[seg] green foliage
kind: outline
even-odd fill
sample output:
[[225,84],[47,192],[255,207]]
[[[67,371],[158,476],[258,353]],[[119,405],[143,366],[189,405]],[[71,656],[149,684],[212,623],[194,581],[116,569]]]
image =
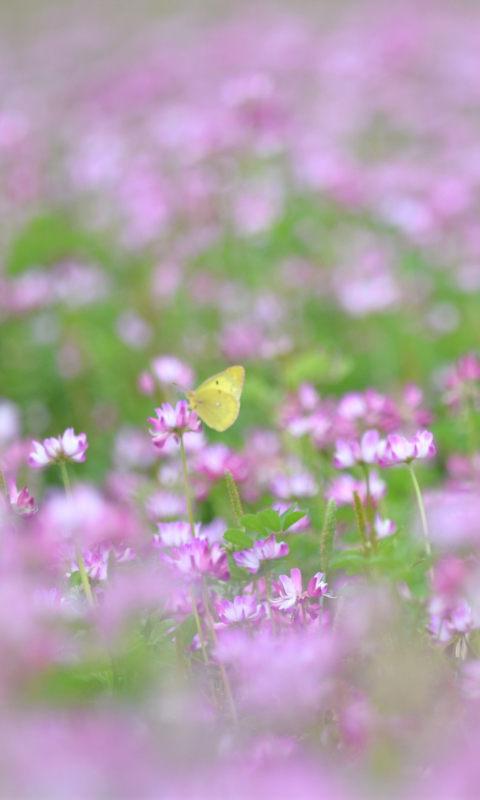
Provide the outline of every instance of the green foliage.
[[253,547],[253,541],[244,531],[235,529],[230,529],[225,532],[224,537],[225,541],[234,545],[238,550],[247,549]]
[[337,523],[336,508],[336,504],[334,499],[330,499],[327,505],[323,528],[321,533],[320,542],[321,571],[325,573],[328,571],[330,563],[331,556]]

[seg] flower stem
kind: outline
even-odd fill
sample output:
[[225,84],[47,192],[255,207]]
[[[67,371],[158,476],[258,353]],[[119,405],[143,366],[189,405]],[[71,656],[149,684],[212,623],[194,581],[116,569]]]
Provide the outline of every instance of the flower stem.
[[308,628],[306,610],[304,605],[303,602],[301,606],[302,610],[303,623],[305,631],[308,631]]
[[[432,553],[426,515],[422,496],[419,484],[411,462],[408,466],[416,495],[421,518],[427,558],[431,559]],[[430,578],[433,584],[434,576],[433,566],[431,564],[429,571]]]
[[[95,610],[96,604],[92,592],[88,576],[86,570],[81,549],[78,542],[75,542],[76,557],[82,583],[89,606],[91,610]],[[65,463],[61,463],[60,466],[62,477],[66,494],[69,500],[72,500],[72,495],[70,483],[66,465]]]
[[362,465],[365,476],[367,500],[366,509],[370,532],[370,540],[372,551],[375,556],[378,552],[378,547],[374,521],[374,511],[370,486],[370,475],[369,468],[367,464]]
[[0,493],[4,495],[5,498],[9,497],[8,496],[7,487],[4,475],[1,469],[0,470]]
[[271,576],[269,572],[265,569],[265,576],[266,594],[270,620],[272,629],[272,633],[275,638],[276,635],[276,627],[272,611],[271,598]]
[[207,653],[199,616],[193,587],[191,584],[190,589],[190,594],[192,605],[193,612],[195,619],[200,642],[202,652],[204,661],[207,666],[209,665],[209,661]]
[[[219,667],[232,717],[235,726],[238,726],[238,716],[232,692],[225,667],[223,663],[219,663]],[[218,641],[213,621],[210,610],[210,597],[207,584],[204,578],[202,581],[202,593],[205,610],[209,626],[214,643],[217,644]]]
[[180,434],[180,444],[181,450],[183,471],[185,492],[187,503],[189,520],[190,524],[192,537],[195,537],[195,531],[194,520],[191,502],[189,489],[187,467],[185,450],[183,438],[183,434]]

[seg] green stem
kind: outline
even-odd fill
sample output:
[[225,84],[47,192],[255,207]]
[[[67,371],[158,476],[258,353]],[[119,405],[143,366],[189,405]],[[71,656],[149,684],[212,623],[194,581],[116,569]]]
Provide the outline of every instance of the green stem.
[[[75,544],[76,557],[82,583],[89,606],[94,611],[96,607],[95,600],[92,593],[88,576],[86,570],[81,549],[77,541]],[[67,470],[65,463],[61,463],[60,466],[62,477],[66,494],[69,500],[72,500],[72,496],[71,487]]]
[[306,611],[305,606],[302,602],[301,609],[302,607],[302,611],[303,623],[305,631],[308,631],[308,627]]
[[8,498],[8,494],[7,487],[4,475],[1,469],[0,470],[0,492],[5,496],[3,497]]
[[271,596],[271,583],[270,578],[271,578],[270,574],[265,569],[265,579],[266,589],[267,605],[268,605],[270,621],[271,621],[272,633],[275,638],[276,635],[276,627],[272,611],[271,599],[270,594]]
[[200,642],[202,652],[204,661],[207,666],[209,665],[208,655],[207,654],[200,620],[194,592],[192,584],[190,587],[190,594],[192,605],[192,607],[195,619]]
[[[238,726],[238,716],[232,692],[225,667],[223,663],[220,663],[219,666],[221,675],[232,716],[235,726]],[[210,596],[205,579],[202,579],[202,596],[208,622],[213,642],[216,645],[218,641],[213,621],[210,610]]]
[[367,499],[366,509],[370,530],[370,542],[374,556],[378,553],[378,546],[374,520],[374,511],[370,486],[370,474],[368,464],[361,464],[365,475]]
[[[411,462],[408,465],[408,466],[416,495],[421,518],[427,558],[431,559],[432,555],[429,533],[426,515],[422,496],[419,484]],[[431,581],[433,582],[434,576],[433,566],[430,566],[429,573]]]
[[189,520],[190,524],[192,537],[195,537],[195,531],[194,520],[191,502],[189,489],[187,468],[186,457],[185,449],[183,440],[183,436],[184,435],[180,434],[180,442],[182,461],[185,493],[187,502]]

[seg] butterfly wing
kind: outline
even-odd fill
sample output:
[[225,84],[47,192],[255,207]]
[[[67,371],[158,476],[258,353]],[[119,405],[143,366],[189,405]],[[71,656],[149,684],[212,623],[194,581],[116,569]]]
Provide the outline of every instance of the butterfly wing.
[[209,378],[199,386],[194,393],[196,398],[200,393],[207,390],[219,390],[230,395],[238,402],[241,396],[243,388],[245,376],[245,369],[241,366],[233,366]]
[[240,408],[239,400],[231,394],[216,388],[203,388],[203,384],[194,393],[190,401],[191,408],[197,412],[201,420],[209,427],[217,431],[222,432],[229,428],[236,420],[238,416]]

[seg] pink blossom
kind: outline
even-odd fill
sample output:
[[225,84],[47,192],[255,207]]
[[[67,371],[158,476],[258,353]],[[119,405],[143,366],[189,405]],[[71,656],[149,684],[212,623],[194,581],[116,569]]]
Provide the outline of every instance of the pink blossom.
[[307,472],[299,472],[293,475],[289,475],[282,473],[277,474],[272,478],[270,486],[271,490],[275,496],[281,499],[288,499],[315,496],[318,492],[318,485],[313,476]]
[[153,396],[155,389],[155,382],[153,377],[149,371],[143,371],[139,376],[137,382],[137,386],[140,393],[146,396]]
[[42,444],[33,440],[32,444],[34,449],[30,454],[28,460],[30,466],[34,468],[40,468],[56,464],[62,464],[68,462],[80,463],[85,461],[86,457],[85,451],[88,447],[87,438],[85,432],[75,436],[74,428],[69,428],[61,435],[56,438],[49,438],[44,440]]
[[[338,506],[353,504],[353,495],[355,491],[358,492],[360,498],[364,504],[367,499],[367,489],[366,480],[359,481],[349,474],[346,474],[334,479],[329,485],[325,496],[327,500],[334,499]],[[372,470],[369,477],[370,496],[374,505],[378,503],[386,494],[387,487],[385,482],[379,478],[378,473],[374,470]]]
[[460,599],[450,603],[445,597],[437,596],[430,601],[429,608],[429,615],[430,619],[428,629],[434,641],[443,644],[448,642],[457,635],[468,633],[476,626],[474,620],[472,610],[470,606],[465,599]]
[[377,513],[375,517],[374,527],[378,538],[381,539],[393,534],[396,532],[397,528],[396,524],[392,520],[388,519],[384,519]]
[[209,543],[204,539],[197,538],[177,548],[172,548],[171,555],[160,553],[160,559],[176,573],[185,579],[196,581],[208,574],[220,580],[227,581],[230,577],[228,566],[228,560],[224,550],[220,546],[218,542],[209,547]]
[[159,419],[151,418],[148,420],[152,426],[151,434],[153,443],[159,448],[163,447],[168,439],[172,437],[175,442],[179,443],[181,435],[188,432],[201,433],[201,423],[196,412],[189,410],[187,400],[177,402],[175,409],[168,403],[162,404],[161,408],[155,410]]
[[380,435],[378,431],[374,430],[368,430],[363,435],[360,442],[355,441],[347,442],[341,439],[337,440],[336,445],[336,451],[334,455],[334,466],[338,469],[350,468],[358,464],[371,464],[378,463],[378,455],[380,447]]
[[30,495],[26,485],[19,492],[14,481],[11,481],[9,487],[9,499],[12,510],[21,517],[29,517],[34,515],[38,511],[34,498]]
[[187,504],[184,495],[176,494],[172,492],[159,490],[151,495],[146,502],[145,506],[149,519],[153,520],[173,518],[187,513]]
[[387,467],[400,463],[409,463],[417,458],[427,458],[432,457],[435,453],[435,447],[433,443],[433,434],[427,430],[422,431],[418,431],[411,441],[402,436],[397,434],[388,436],[386,442],[380,452],[379,462],[381,466]]
[[284,575],[279,575],[279,582],[274,582],[273,586],[279,593],[279,597],[273,599],[272,604],[278,606],[280,610],[288,610],[301,603],[305,603],[309,598],[320,598],[325,594],[328,587],[328,584],[322,580],[323,574],[319,572],[310,580],[306,592],[303,591],[301,571],[297,568],[291,568],[291,577]]
[[182,388],[190,389],[194,383],[195,375],[192,369],[189,365],[173,355],[165,355],[154,359],[151,366],[153,374],[159,383],[163,386],[167,386],[175,384]]
[[263,562],[282,557],[289,553],[289,546],[284,542],[278,542],[273,534],[266,540],[259,540],[254,543],[253,548],[247,549],[233,554],[234,562],[240,567],[245,567],[252,573],[256,573]]
[[[158,540],[154,542],[155,546],[164,547],[180,547],[189,542],[192,538],[190,523],[179,521],[157,523],[159,532]],[[195,525],[195,536],[199,536],[200,526],[200,522]]]
[[233,603],[228,600],[219,601],[215,603],[215,608],[219,618],[220,622],[226,625],[240,623],[249,620],[251,621],[256,620],[265,615],[265,609],[263,604],[257,605],[257,601],[255,595],[243,595],[235,597]]
[[[93,550],[88,549],[82,551],[83,558],[87,573],[92,580],[106,581],[108,575],[110,562],[113,558],[114,563],[124,563],[133,560],[136,556],[135,552],[130,548],[127,547],[113,546],[107,543],[103,543]],[[75,560],[72,564],[72,572],[78,571],[78,565]]]
[[245,457],[231,450],[221,442],[208,446],[204,447],[199,453],[195,461],[195,470],[212,481],[216,481],[224,478],[226,470],[230,471],[235,481],[240,482],[244,481],[248,473],[248,463]]

